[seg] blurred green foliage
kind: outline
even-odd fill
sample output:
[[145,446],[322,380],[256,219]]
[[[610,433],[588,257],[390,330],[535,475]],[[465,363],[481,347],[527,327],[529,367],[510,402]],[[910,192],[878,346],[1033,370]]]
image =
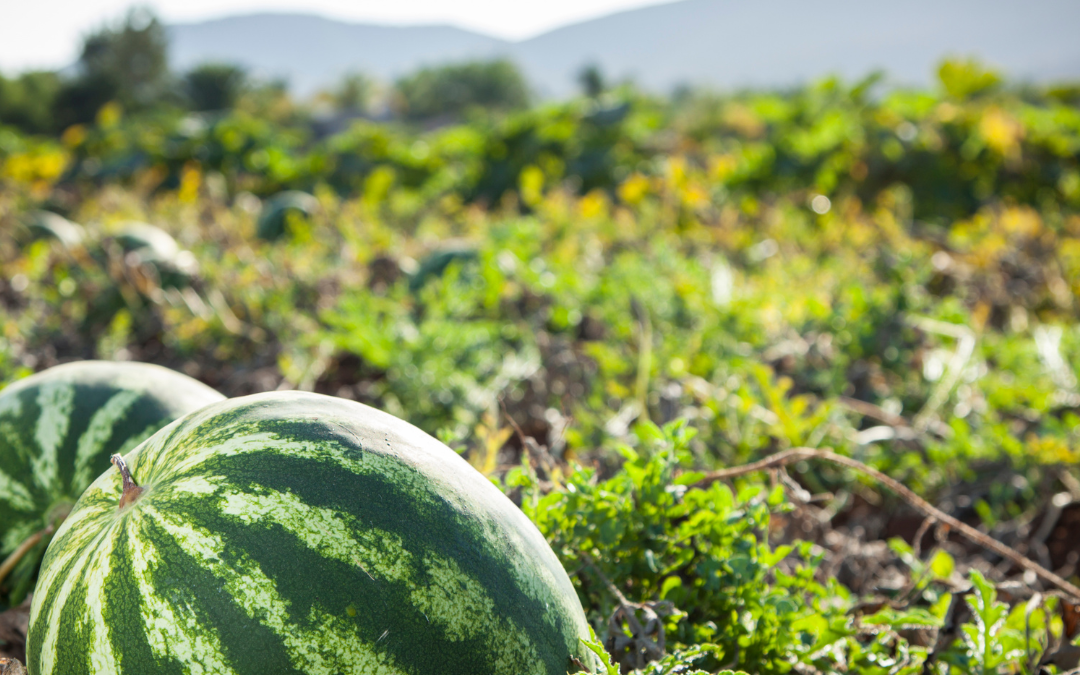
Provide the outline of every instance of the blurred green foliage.
[[399,80],[396,84],[406,116],[412,119],[427,119],[438,118],[455,119],[472,109],[501,110],[512,110],[522,108],[528,103],[528,87],[521,73],[514,64],[505,59],[488,62],[475,62],[426,68]]
[[128,12],[123,22],[116,26],[105,26],[87,36],[84,40],[77,66],[78,74],[63,83],[56,96],[54,122],[60,130],[72,124],[91,122],[104,104],[114,101],[129,110],[145,110],[157,104],[165,93],[169,77],[167,58],[167,40],[164,25],[147,9],[135,8]]
[[243,68],[233,65],[208,63],[194,68],[184,75],[184,92],[190,104],[191,109],[195,111],[211,111],[226,110],[235,107],[246,85],[247,75]]
[[48,134],[55,129],[53,105],[62,83],[57,74],[46,71],[31,71],[17,77],[7,78],[0,76],[0,122],[34,134]]
[[362,113],[368,111],[372,102],[372,98],[377,88],[376,82],[371,78],[361,73],[356,72],[346,74],[341,80],[337,88],[330,93],[330,98],[339,110]]

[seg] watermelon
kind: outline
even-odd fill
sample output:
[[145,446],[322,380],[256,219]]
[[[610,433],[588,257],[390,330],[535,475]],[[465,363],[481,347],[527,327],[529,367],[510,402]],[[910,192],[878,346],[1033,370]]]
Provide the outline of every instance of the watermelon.
[[33,239],[52,239],[58,241],[66,248],[73,248],[81,244],[85,237],[85,231],[83,227],[55,213],[40,210],[28,213],[25,218],[27,227]]
[[578,670],[574,659],[590,664],[580,639],[588,637],[588,625],[570,580],[540,533],[503,493],[442,443],[397,418],[355,402],[309,393],[274,391],[213,404],[166,427],[116,463],[130,469],[129,489],[118,467],[106,471],[85,492],[49,547],[33,600],[28,637],[28,668],[35,675],[196,673],[338,675],[561,675]]
[[294,190],[289,190],[277,194],[268,200],[261,211],[257,224],[257,236],[262,240],[273,241],[293,233],[289,231],[290,220],[297,221],[309,219],[317,212],[319,205],[315,197],[307,193]]
[[193,278],[199,271],[198,261],[190,251],[181,250],[175,239],[162,229],[145,223],[130,222],[115,236],[115,241],[126,254],[125,258],[132,264],[141,264],[154,269],[158,278],[158,284],[164,288],[174,287],[182,289],[190,285]]
[[[198,381],[165,368],[148,364],[87,361],[57,366],[17,382],[0,391],[0,559],[16,550],[21,543],[64,516],[87,486],[109,466],[109,456],[114,453],[129,451],[162,427],[185,414],[224,397]],[[43,543],[36,555],[28,554],[8,582],[15,596],[22,580],[27,587],[44,547]],[[21,598],[9,597],[13,603]]]

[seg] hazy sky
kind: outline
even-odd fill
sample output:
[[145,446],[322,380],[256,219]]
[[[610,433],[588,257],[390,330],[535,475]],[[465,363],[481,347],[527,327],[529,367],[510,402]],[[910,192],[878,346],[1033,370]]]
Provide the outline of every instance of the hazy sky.
[[[661,0],[545,0],[525,3],[505,0],[273,0],[154,0],[148,3],[166,22],[184,22],[259,11],[303,11],[351,21],[402,24],[429,23],[447,23],[509,39],[526,38],[565,24],[604,15],[616,11],[657,3]],[[0,72],[9,73],[36,68],[56,68],[69,64],[76,58],[81,35],[124,14],[133,0],[0,0]]]

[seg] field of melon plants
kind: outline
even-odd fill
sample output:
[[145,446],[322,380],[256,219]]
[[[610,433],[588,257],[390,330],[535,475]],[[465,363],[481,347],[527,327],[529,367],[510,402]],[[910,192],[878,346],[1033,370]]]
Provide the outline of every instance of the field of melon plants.
[[[70,361],[94,359],[155,363],[194,378],[230,398],[271,391],[313,392],[364,403],[406,420],[448,445],[512,499],[544,534],[572,582],[607,666],[577,661],[594,673],[666,675],[721,672],[907,674],[1076,673],[1080,660],[1080,90],[1006,84],[970,62],[943,65],[936,87],[917,91],[829,80],[789,92],[654,97],[626,90],[428,129],[361,119],[334,135],[319,135],[300,113],[126,114],[115,105],[53,139],[0,129],[0,384]],[[49,538],[41,537],[0,581],[0,656],[25,657],[25,604]],[[0,541],[0,560],[22,545],[25,533]],[[736,468],[773,457],[755,470]]]

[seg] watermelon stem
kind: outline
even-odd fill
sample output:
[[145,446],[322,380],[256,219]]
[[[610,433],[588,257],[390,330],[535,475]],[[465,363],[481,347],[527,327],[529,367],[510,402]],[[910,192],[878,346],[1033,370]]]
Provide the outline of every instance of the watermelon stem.
[[144,490],[134,482],[131,476],[129,468],[123,458],[118,454],[113,454],[110,459],[120,472],[123,480],[123,492],[119,504],[119,509],[122,509],[137,500]]

